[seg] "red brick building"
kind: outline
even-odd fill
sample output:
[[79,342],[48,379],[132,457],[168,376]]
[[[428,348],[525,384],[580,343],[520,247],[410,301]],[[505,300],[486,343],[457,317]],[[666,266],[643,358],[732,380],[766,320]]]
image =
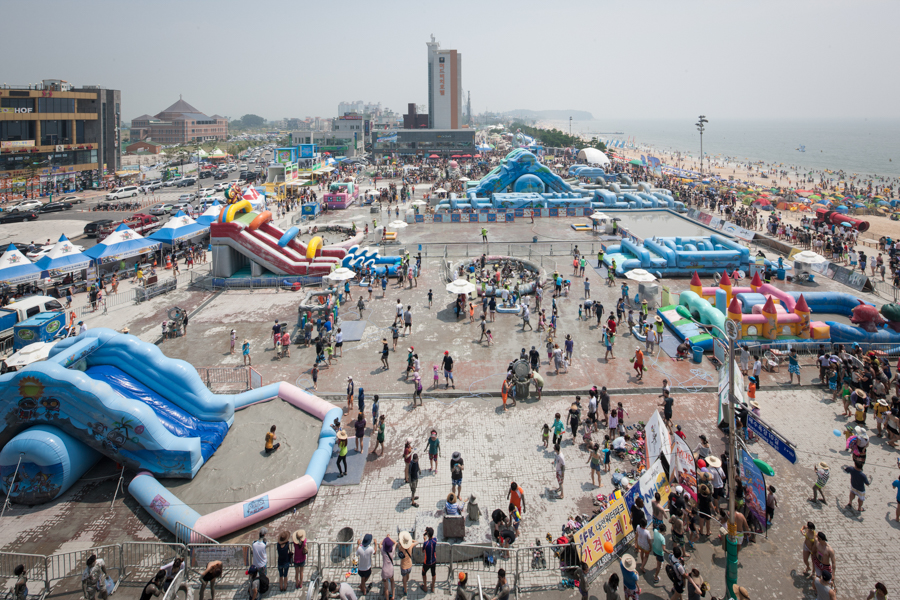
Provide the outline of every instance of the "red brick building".
[[219,140],[226,140],[228,135],[228,120],[218,115],[207,116],[180,98],[177,102],[155,116],[143,115],[132,119],[131,128],[131,141],[149,140],[162,144],[182,144],[196,141]]

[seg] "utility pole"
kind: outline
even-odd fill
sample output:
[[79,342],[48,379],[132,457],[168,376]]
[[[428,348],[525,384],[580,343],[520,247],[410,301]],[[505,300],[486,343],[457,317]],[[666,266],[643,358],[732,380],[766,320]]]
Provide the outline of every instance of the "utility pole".
[[735,431],[735,394],[736,384],[735,357],[736,341],[738,332],[737,325],[729,318],[725,323],[725,332],[729,342],[729,358],[728,433],[728,521],[726,541],[726,589],[728,598],[735,598],[733,587],[737,583],[738,569],[738,556],[737,533],[735,519],[735,492],[736,472]]
[[705,126],[708,122],[704,115],[700,115],[696,126],[700,134],[700,147],[701,151],[700,160],[700,173],[702,176],[703,170],[703,141],[702,143],[703,134],[705,130]]
[[569,117],[570,133],[570,138],[572,135],[572,116]]

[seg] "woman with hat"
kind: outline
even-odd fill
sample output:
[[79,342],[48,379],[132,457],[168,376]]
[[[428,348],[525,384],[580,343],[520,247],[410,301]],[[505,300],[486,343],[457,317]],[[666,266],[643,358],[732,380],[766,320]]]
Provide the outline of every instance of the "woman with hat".
[[873,407],[873,411],[875,416],[877,431],[876,433],[877,437],[882,437],[882,427],[886,419],[885,417],[889,410],[889,404],[885,398],[881,397],[876,402]]
[[399,540],[398,544],[399,548],[397,552],[401,560],[400,565],[402,579],[403,591],[404,596],[408,595],[407,589],[412,567],[412,553],[414,546],[418,543],[412,537],[408,531],[402,531],[399,536]]
[[292,552],[292,547],[290,543],[290,534],[286,531],[282,531],[279,535],[276,547],[277,553],[277,568],[279,576],[279,590],[283,592],[287,590],[287,579],[290,566],[293,561]]
[[348,437],[346,432],[342,428],[337,433],[337,444],[338,442],[339,453],[336,464],[339,473],[338,477],[344,477],[347,473],[347,465],[348,443]]
[[382,540],[381,547],[382,569],[381,568],[382,588],[385,600],[392,600],[394,595],[394,567],[393,563],[395,543],[389,535]]
[[863,427],[857,426],[854,430],[854,435],[847,439],[847,448],[851,450],[853,457],[854,464],[861,470],[866,463],[867,448],[869,444],[869,437],[867,432]]
[[295,571],[295,589],[301,589],[303,584],[304,569],[308,554],[305,530],[299,529],[292,533],[291,539],[293,546],[293,564]]

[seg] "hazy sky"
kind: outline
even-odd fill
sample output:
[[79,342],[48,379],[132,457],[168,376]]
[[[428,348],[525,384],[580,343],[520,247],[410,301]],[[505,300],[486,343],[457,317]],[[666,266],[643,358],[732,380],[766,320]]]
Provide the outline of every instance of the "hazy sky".
[[266,118],[336,116],[339,100],[375,101],[402,113],[408,102],[427,103],[426,42],[432,32],[443,47],[459,49],[463,56],[463,88],[471,92],[474,112],[520,108],[586,110],[601,118],[694,118],[701,112],[713,118],[793,118],[896,117],[900,82],[897,74],[900,40],[895,30],[900,19],[900,2],[856,0],[699,2],[689,0],[636,2],[519,0],[342,2],[199,0],[26,0],[3,3],[5,49],[2,83],[27,84],[48,78],[121,89],[123,119],[160,111],[182,96],[201,111],[234,117],[253,112]]

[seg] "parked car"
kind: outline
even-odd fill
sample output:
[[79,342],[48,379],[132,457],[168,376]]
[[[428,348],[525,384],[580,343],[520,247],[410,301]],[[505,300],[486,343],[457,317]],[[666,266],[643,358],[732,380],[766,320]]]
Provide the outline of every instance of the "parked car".
[[168,212],[172,215],[176,215],[179,211],[183,211],[190,215],[195,212],[193,207],[190,202],[174,202],[172,209]]
[[101,228],[106,225],[113,221],[109,219],[103,219],[101,220],[94,221],[85,225],[83,232],[84,235],[88,237],[97,237]]
[[200,179],[203,179],[213,177],[213,172],[208,170],[202,170],[199,175]]
[[137,186],[124,186],[126,187],[121,187],[114,190],[104,197],[108,201],[117,200],[137,196],[139,191]]
[[54,201],[43,205],[38,211],[42,213],[49,212],[56,212],[65,210],[69,210],[73,207],[72,203],[59,201]]
[[159,189],[163,187],[163,182],[155,181],[157,182],[152,182],[144,186],[148,191],[153,191]]
[[227,170],[221,170],[215,172],[214,177],[215,180],[220,180],[228,178],[228,174]]
[[181,194],[178,198],[176,202],[177,203],[189,202],[193,200],[194,198],[194,194]]
[[175,177],[163,183],[164,188],[165,187],[177,187],[184,178],[182,177]]
[[32,221],[38,219],[38,212],[30,211],[16,210],[18,211],[5,212],[0,213],[0,224],[27,221]]
[[142,235],[147,235],[159,227],[161,223],[158,217],[140,213],[133,215],[133,216],[106,224],[100,230],[100,236],[105,237],[110,234],[121,225],[125,224],[132,230]]
[[9,211],[12,212],[25,211],[23,212],[33,211],[39,209],[43,204],[38,200],[30,199],[32,200],[24,200],[16,204],[9,208]]
[[197,181],[195,178],[183,178],[177,185],[177,187],[187,187],[192,185],[196,185]]
[[[50,252],[54,246],[54,243],[49,245],[45,245],[35,249],[34,251],[26,253],[26,256],[34,262],[42,258]],[[80,245],[74,245],[74,248],[79,252],[84,252],[84,247]]]
[[174,204],[168,203],[160,203],[155,205],[148,210],[149,214],[154,215],[163,215],[168,214],[171,210]]

